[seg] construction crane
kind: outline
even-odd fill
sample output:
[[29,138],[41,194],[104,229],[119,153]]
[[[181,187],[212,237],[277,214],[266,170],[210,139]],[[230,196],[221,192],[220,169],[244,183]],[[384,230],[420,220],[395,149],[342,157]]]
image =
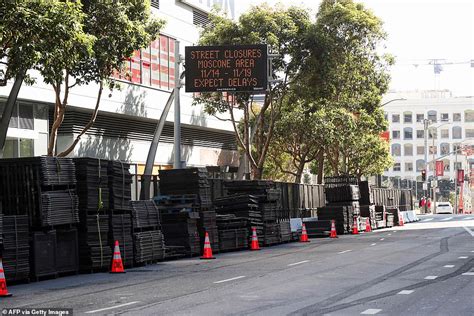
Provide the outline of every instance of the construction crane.
[[402,60],[401,62],[397,62],[395,66],[412,66],[416,68],[423,66],[429,66],[433,67],[433,70],[435,82],[435,91],[438,87],[441,73],[445,70],[445,66],[466,65],[470,65],[471,68],[474,68],[474,59],[466,60],[468,59],[460,60],[450,60],[442,58],[435,58],[431,59],[426,59]]

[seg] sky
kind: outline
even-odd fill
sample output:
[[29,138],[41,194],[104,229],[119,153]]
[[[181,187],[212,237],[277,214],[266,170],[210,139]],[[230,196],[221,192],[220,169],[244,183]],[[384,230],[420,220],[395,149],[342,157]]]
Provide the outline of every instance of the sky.
[[[386,51],[396,57],[396,63],[391,70],[392,79],[390,89],[395,91],[446,89],[452,91],[454,96],[474,96],[474,69],[469,62],[474,59],[474,0],[358,0],[363,3],[384,21],[384,28],[388,35],[386,43]],[[245,12],[251,4],[256,5],[266,2],[273,5],[279,2],[285,5],[302,5],[310,9],[316,15],[320,0],[289,0],[285,1],[271,0],[236,0],[236,12]],[[438,63],[443,63],[440,75],[434,75],[434,67],[430,63],[434,59],[439,59]]]

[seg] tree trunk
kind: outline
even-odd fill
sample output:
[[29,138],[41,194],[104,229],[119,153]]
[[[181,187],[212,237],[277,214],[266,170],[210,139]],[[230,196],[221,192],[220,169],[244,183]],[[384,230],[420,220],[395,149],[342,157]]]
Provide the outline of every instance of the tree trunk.
[[301,183],[301,180],[304,169],[305,164],[305,160],[303,159],[301,159],[297,168],[296,174],[295,177],[295,183]]
[[254,166],[252,166],[252,179],[255,180],[261,180],[263,175],[263,168]]
[[5,143],[9,124],[20,89],[26,72],[19,74],[16,78],[13,86],[8,97],[0,122],[0,158],[3,158],[3,150]]
[[324,152],[325,151],[321,150],[319,155],[318,156],[318,174],[317,176],[318,180],[318,184],[323,184],[324,170]]
[[100,103],[101,97],[103,90],[103,82],[101,82],[99,86],[98,97],[97,95],[96,105],[90,120],[83,129],[70,146],[64,151],[58,154],[58,157],[64,157],[66,156],[73,151],[83,135],[92,127],[96,120]]

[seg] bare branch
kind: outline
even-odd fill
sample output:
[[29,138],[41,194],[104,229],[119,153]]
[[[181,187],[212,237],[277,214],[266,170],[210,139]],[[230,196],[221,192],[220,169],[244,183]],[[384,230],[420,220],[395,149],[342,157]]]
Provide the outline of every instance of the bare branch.
[[97,117],[99,107],[103,90],[103,83],[101,80],[99,87],[99,89],[96,104],[91,118],[84,128],[82,130],[71,145],[64,151],[59,154],[58,153],[58,157],[64,157],[66,156],[73,151],[75,147],[78,143],[83,135],[90,129],[95,122]]

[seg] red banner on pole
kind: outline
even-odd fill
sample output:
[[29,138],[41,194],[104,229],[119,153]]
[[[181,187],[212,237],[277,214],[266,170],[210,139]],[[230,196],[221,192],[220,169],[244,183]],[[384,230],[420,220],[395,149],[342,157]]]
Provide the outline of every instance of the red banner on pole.
[[444,176],[444,165],[443,161],[436,161],[436,176]]
[[389,131],[385,131],[381,133],[380,136],[383,139],[388,142],[390,142],[390,133]]
[[457,172],[457,177],[458,185],[461,185],[464,181],[464,170],[462,169],[458,169]]

